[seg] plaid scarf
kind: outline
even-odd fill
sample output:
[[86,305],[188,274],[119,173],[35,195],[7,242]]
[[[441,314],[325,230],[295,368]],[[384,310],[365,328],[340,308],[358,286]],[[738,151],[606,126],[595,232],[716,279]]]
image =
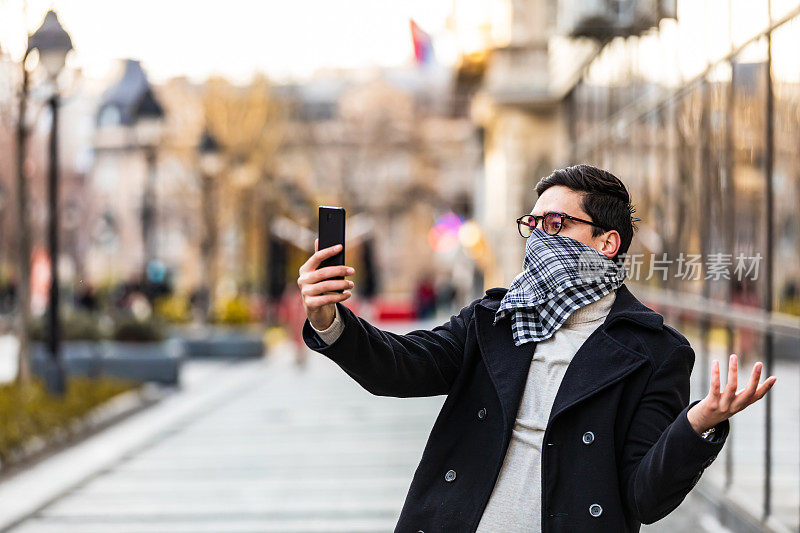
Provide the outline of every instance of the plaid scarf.
[[625,268],[588,245],[566,236],[550,235],[536,227],[527,241],[523,269],[513,280],[495,315],[494,324],[505,315],[512,314],[512,328],[515,345],[519,346],[527,342],[544,340],[552,336],[574,310],[598,300],[619,287],[627,276]]

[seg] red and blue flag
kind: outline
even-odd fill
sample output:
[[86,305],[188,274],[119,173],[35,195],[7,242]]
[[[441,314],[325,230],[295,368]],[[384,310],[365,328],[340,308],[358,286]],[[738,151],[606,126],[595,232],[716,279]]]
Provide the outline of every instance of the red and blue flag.
[[423,65],[431,63],[434,58],[433,46],[431,37],[428,33],[421,29],[419,25],[412,19],[410,21],[411,32],[414,48],[415,57],[418,64]]

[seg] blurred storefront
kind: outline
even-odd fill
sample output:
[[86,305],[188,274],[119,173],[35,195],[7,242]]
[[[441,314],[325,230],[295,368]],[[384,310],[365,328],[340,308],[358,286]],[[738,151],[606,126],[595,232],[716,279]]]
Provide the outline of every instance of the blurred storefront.
[[[454,109],[451,73],[445,69],[436,71],[414,66],[408,68],[372,69],[323,74],[305,82],[277,87],[278,93],[291,109],[286,137],[276,157],[275,174],[280,181],[292,184],[303,200],[286,210],[286,216],[312,231],[312,239],[303,246],[294,241],[289,273],[294,273],[313,250],[313,240],[317,227],[317,205],[341,205],[347,210],[347,262],[356,268],[356,291],[365,286],[360,261],[361,234],[370,236],[380,277],[379,292],[387,298],[410,302],[418,282],[432,274],[436,277],[449,271],[472,272],[476,261],[466,255],[463,246],[452,250],[436,249],[429,236],[439,217],[454,211],[463,218],[471,217],[475,187],[481,176],[481,143],[476,127],[464,110]],[[459,300],[472,293],[471,278],[460,281]]]

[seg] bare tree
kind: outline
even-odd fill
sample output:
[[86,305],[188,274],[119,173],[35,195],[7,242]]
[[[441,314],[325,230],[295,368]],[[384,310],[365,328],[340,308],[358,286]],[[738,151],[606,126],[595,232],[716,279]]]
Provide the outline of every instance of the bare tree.
[[[10,112],[4,116],[14,129],[14,170],[16,190],[15,196],[17,257],[16,273],[17,277],[16,306],[16,320],[15,329],[19,344],[18,359],[18,369],[16,379],[17,383],[28,383],[33,379],[30,361],[31,303],[31,226],[29,212],[30,203],[25,163],[28,151],[29,128],[26,121],[30,89],[30,74],[26,67],[28,57],[26,32],[25,52],[18,65],[21,74],[16,95],[16,113]],[[27,21],[27,2],[23,1],[21,7],[22,19]]]
[[[236,87],[223,78],[213,78],[208,81],[203,99],[204,114],[207,127],[220,144],[224,167],[217,177],[203,176],[200,189],[203,223],[205,234],[201,249],[211,309],[213,309],[215,292],[214,288],[218,281],[218,235],[220,228],[226,225],[236,225],[243,237],[239,257],[239,282],[247,281],[250,273],[257,271],[256,264],[258,255],[252,253],[257,244],[254,227],[254,202],[258,197],[258,192],[274,190],[263,182],[271,180],[273,157],[284,133],[285,111],[282,104],[274,95],[267,79],[259,75],[245,88]],[[272,209],[267,209],[265,224],[268,228]]]

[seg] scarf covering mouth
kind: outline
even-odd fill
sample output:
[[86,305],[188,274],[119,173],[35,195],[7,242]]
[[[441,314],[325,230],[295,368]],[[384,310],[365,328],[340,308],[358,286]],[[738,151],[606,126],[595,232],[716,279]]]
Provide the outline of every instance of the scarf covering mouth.
[[566,236],[550,235],[536,227],[527,239],[523,270],[514,279],[495,313],[494,324],[507,315],[512,314],[512,330],[515,346],[545,340],[552,336],[555,332],[575,310],[598,300],[619,287],[627,276],[625,268],[588,245]]

